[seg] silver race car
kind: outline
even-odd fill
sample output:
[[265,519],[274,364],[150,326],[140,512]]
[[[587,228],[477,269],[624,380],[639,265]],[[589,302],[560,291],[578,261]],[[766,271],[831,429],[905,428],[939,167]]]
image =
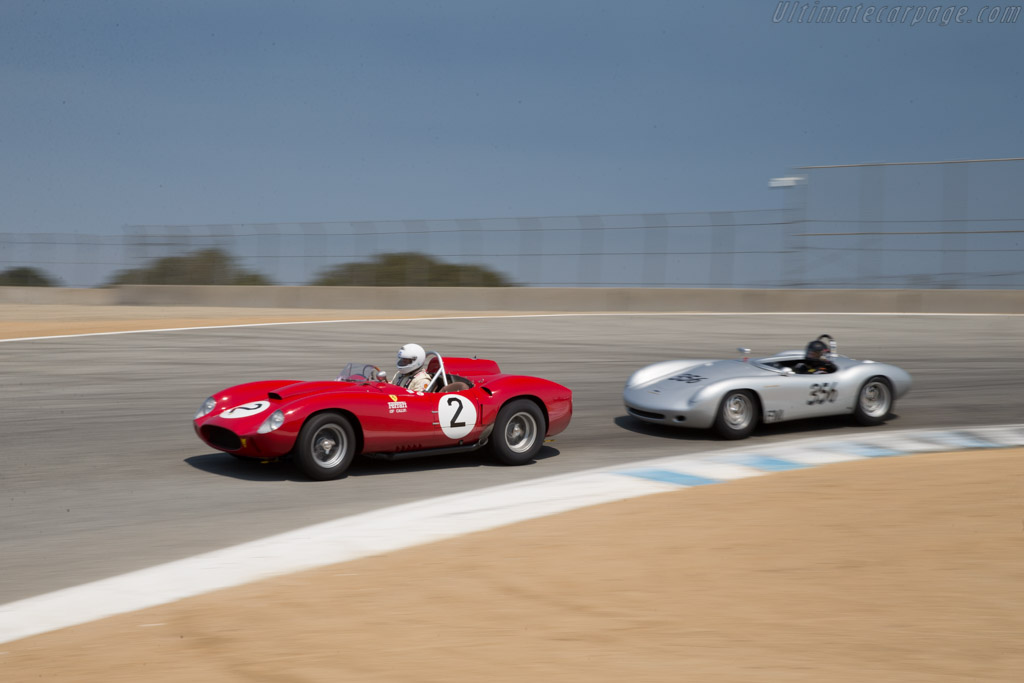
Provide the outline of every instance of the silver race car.
[[[785,351],[769,357],[726,360],[676,360],[657,363],[638,370],[629,379],[624,390],[624,404],[629,415],[650,423],[693,428],[711,428],[726,439],[746,438],[760,422],[771,423],[821,416],[852,414],[861,424],[874,425],[884,422],[896,400],[908,392],[911,386],[910,374],[899,367],[869,360],[857,360],[837,354],[835,341],[828,335],[822,335],[804,350]],[[751,351],[740,347],[739,352],[746,356]]]

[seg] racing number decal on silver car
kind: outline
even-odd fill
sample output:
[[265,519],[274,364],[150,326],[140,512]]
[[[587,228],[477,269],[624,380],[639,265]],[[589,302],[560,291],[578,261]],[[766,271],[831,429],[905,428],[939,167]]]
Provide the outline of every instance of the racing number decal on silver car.
[[455,394],[447,394],[440,397],[438,408],[438,416],[440,425],[443,432],[448,438],[455,440],[463,438],[469,434],[475,426],[477,421],[477,411],[473,404],[468,398]]
[[818,405],[826,403],[834,403],[837,397],[838,391],[836,382],[830,383],[826,382],[821,384],[815,383],[810,386],[810,397],[806,405]]
[[670,377],[669,379],[673,381],[678,381],[686,383],[697,383],[707,378],[689,373],[684,373],[682,374]]

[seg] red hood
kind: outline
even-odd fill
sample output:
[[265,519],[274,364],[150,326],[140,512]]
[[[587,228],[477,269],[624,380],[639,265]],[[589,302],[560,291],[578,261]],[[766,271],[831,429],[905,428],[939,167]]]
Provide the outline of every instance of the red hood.
[[280,387],[268,393],[270,398],[286,401],[312,394],[320,394],[328,392],[337,392],[350,390],[359,387],[362,391],[364,383],[360,383],[344,381],[303,381]]

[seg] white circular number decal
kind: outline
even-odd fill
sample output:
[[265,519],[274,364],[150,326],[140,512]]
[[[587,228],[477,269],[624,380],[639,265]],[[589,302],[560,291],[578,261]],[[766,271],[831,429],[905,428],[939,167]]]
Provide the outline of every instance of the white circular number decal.
[[267,401],[255,401],[228,409],[220,413],[220,417],[228,419],[242,418],[257,414],[267,409],[271,404]]
[[446,394],[441,397],[438,406],[438,413],[440,425],[445,435],[451,439],[460,439],[468,435],[476,425],[477,417],[477,410],[471,401],[464,397],[456,394]]

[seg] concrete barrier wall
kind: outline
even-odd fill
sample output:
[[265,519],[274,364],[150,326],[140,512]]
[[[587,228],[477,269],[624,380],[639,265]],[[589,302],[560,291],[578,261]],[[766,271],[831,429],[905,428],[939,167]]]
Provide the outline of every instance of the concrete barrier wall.
[[116,305],[118,301],[118,293],[113,289],[80,289],[56,287],[22,287],[0,286],[0,304],[59,305]]
[[584,288],[500,288],[310,287],[150,286],[140,285],[101,289],[35,288],[0,287],[0,303],[110,305],[159,306],[199,306],[365,310],[416,310],[558,312],[878,312],[905,313],[1024,313],[1024,290],[830,290]]

